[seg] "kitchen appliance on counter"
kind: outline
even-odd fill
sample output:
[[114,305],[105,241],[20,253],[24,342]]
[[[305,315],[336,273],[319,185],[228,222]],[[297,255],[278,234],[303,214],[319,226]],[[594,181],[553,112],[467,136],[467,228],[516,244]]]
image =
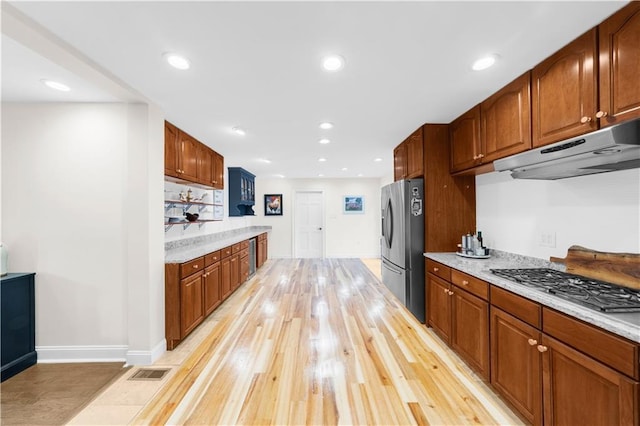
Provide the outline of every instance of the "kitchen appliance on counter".
[[424,228],[423,203],[424,185],[422,179],[408,179],[395,182],[382,188],[381,193],[381,217],[382,231],[381,246],[382,268],[382,281],[389,290],[407,307],[418,320],[425,323],[425,294],[424,271]]
[[531,268],[529,269],[491,269],[491,273],[531,288],[549,293],[569,301],[603,312],[609,313],[640,312],[640,291],[630,288],[587,277],[545,268]]
[[515,155],[494,161],[493,165],[496,171],[510,170],[512,178],[521,179],[529,179],[552,180],[612,171],[640,168],[640,119],[636,119],[608,127],[580,136],[520,153]]

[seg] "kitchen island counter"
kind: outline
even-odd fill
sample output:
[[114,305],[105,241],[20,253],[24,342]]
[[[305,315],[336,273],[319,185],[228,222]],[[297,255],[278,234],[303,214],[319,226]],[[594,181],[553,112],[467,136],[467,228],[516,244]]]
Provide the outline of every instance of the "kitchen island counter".
[[548,307],[576,318],[636,342],[640,343],[640,312],[628,313],[605,313],[576,304],[540,290],[533,289],[493,274],[489,269],[532,268],[549,268],[564,271],[564,265],[535,258],[493,250],[489,259],[475,259],[462,257],[452,253],[424,253],[425,257],[485,281],[493,285],[507,290]]
[[242,241],[253,238],[263,233],[271,231],[272,226],[252,226],[223,232],[180,240],[173,241],[165,243],[165,263],[184,263],[226,247],[231,246]]

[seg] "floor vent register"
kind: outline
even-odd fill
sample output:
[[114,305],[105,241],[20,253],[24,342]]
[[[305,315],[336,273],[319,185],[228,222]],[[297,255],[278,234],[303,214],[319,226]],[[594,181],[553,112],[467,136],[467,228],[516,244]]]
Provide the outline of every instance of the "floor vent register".
[[170,369],[140,369],[134,373],[128,380],[161,380]]

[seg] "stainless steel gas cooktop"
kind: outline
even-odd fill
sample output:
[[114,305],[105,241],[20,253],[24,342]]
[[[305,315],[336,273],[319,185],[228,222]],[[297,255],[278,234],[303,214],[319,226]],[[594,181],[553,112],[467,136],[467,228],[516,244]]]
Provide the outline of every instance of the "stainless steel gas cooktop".
[[491,269],[492,273],[507,279],[532,288],[552,294],[556,296],[585,306],[599,311],[611,313],[630,312],[640,312],[640,291],[606,282],[594,279],[550,269],[538,268],[530,269]]

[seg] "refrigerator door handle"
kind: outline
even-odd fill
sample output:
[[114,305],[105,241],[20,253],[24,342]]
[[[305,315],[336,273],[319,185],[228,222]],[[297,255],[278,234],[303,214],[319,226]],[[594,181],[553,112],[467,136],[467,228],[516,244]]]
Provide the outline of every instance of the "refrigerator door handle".
[[386,238],[387,238],[388,242],[387,244],[389,248],[391,248],[393,240],[393,224],[394,220],[393,215],[393,210],[391,202],[391,200],[388,201],[387,212],[387,222],[388,230]]

